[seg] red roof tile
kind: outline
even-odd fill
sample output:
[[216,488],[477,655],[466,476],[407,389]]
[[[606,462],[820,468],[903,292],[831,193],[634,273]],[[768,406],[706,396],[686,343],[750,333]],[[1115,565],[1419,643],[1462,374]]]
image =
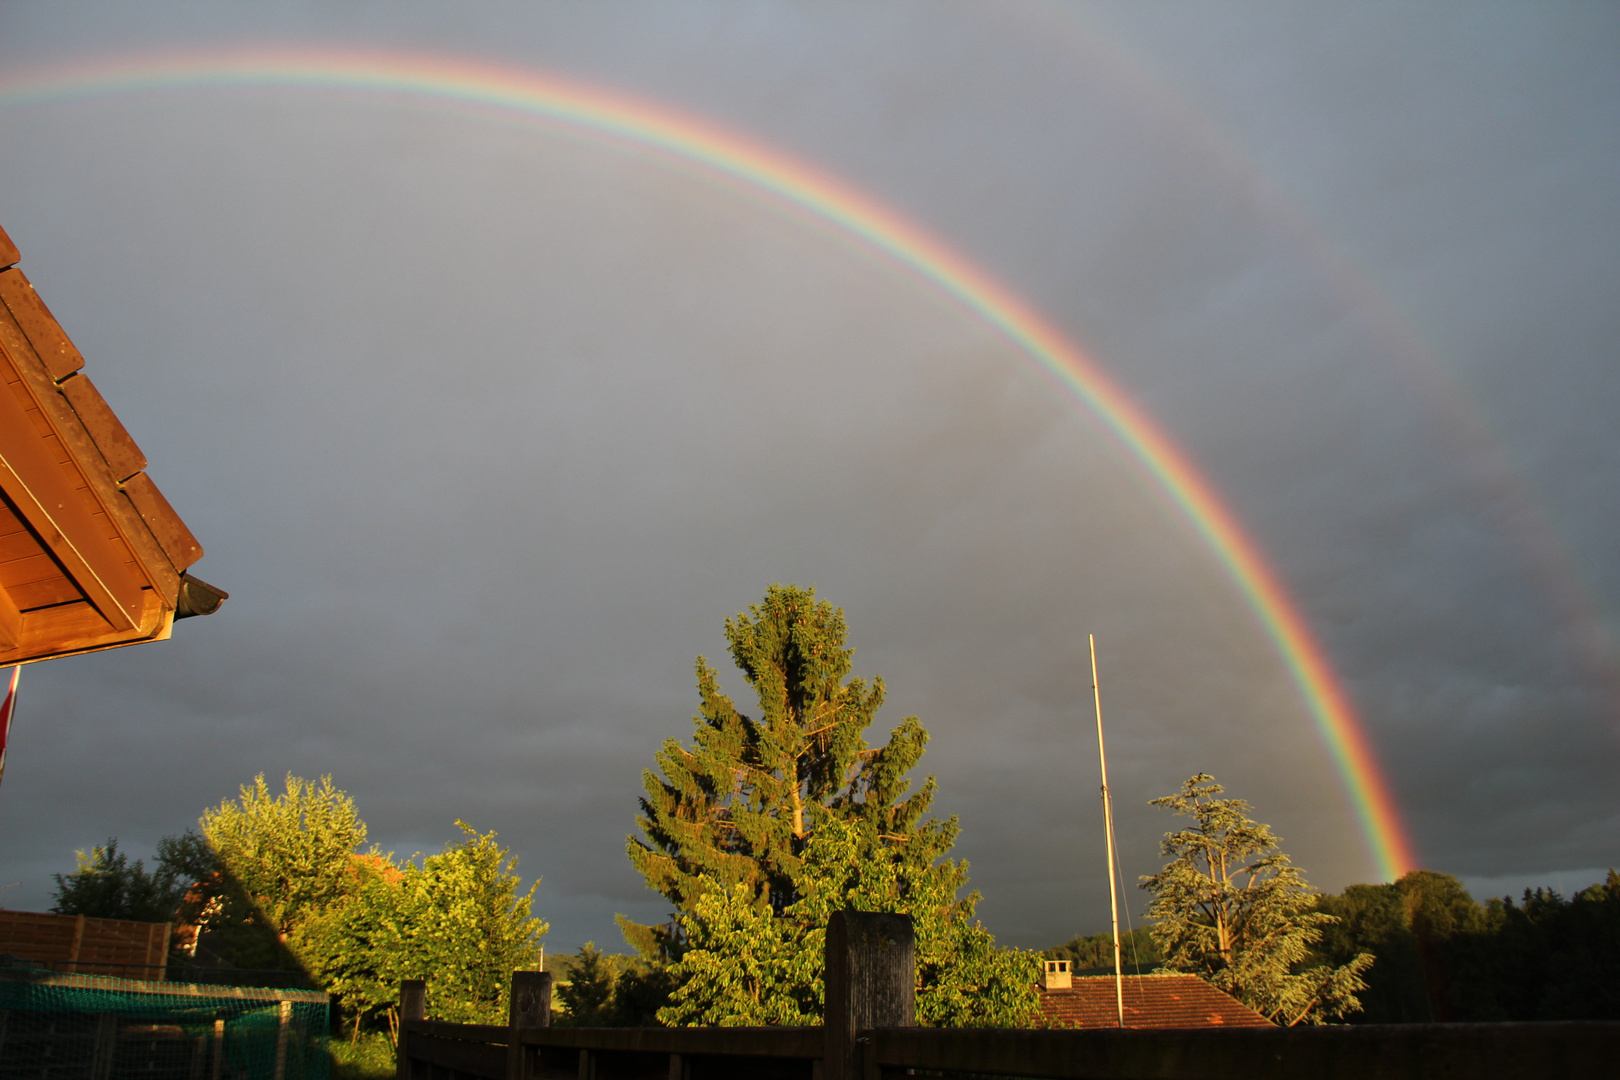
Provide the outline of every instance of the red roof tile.
[[[1125,1026],[1135,1028],[1271,1027],[1267,1019],[1193,974],[1156,974],[1124,977]],[[1118,1027],[1118,1009],[1114,978],[1110,976],[1075,977],[1071,989],[1042,990],[1040,1005],[1044,1019],[1055,1027],[1108,1028]]]

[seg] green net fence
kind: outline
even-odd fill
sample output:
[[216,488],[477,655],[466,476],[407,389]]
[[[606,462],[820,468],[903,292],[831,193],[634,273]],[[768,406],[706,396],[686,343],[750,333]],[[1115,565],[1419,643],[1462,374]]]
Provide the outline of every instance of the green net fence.
[[328,1080],[328,999],[325,993],[296,990],[169,983],[13,969],[0,971],[0,1080],[256,1080]]

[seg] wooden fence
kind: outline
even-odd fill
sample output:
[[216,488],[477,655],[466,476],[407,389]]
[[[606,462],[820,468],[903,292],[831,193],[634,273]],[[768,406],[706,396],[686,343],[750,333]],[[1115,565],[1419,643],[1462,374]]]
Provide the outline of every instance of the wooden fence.
[[550,1028],[551,976],[523,971],[513,975],[508,1025],[461,1025],[427,1021],[423,982],[402,984],[398,1080],[539,1080],[558,1076],[586,1080],[788,1080],[870,1080],[907,1075],[1006,1076],[1122,1080],[1361,1080],[1372,1078],[1472,1078],[1506,1080],[1610,1076],[1620,1058],[1620,1022],[1582,1022],[1155,1030],[1021,1030],[920,1028],[911,1026],[915,970],[910,917],[849,912],[834,915],[828,929],[827,1026],[798,1028]]
[[170,923],[151,923],[0,909],[0,952],[60,972],[103,975],[149,980],[164,980],[171,929]]

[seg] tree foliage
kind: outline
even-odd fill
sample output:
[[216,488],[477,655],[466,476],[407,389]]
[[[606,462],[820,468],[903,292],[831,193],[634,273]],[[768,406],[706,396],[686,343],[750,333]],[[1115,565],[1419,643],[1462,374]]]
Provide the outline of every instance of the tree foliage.
[[937,788],[931,776],[913,793],[907,774],[919,763],[929,737],[915,717],[904,718],[881,748],[867,748],[864,735],[884,700],[884,683],[850,676],[853,656],[842,611],[797,586],[772,585],[761,603],[725,622],[731,656],[758,700],[756,715],[743,714],[721,689],[715,670],[700,656],[696,668],[700,704],[691,750],[671,738],[657,755],[658,772],[646,771],[639,823],[643,836],[628,839],[629,860],[678,911],[671,926],[643,926],[620,919],[627,938],[646,958],[676,961],[669,970],[676,988],[658,1018],[667,1024],[815,1023],[822,1013],[822,939],[829,913],[845,905],[865,910],[910,912],[919,918],[920,1018],[929,1023],[961,1023],[998,1014],[1001,993],[1010,994],[1006,1015],[1025,1015],[1034,993],[1011,989],[1010,972],[1033,984],[1034,957],[1002,953],[971,916],[979,896],[955,897],[967,879],[967,865],[946,859],[960,829],[956,820],[925,819]]
[[1374,963],[1371,954],[1360,953],[1335,966],[1321,963],[1311,952],[1335,917],[1316,909],[1314,893],[1280,848],[1269,827],[1250,820],[1245,800],[1216,798],[1224,789],[1205,773],[1188,779],[1180,792],[1151,801],[1193,821],[1192,826],[1166,834],[1160,849],[1170,860],[1159,874],[1144,878],[1142,886],[1155,896],[1147,915],[1157,921],[1152,930],[1168,969],[1195,973],[1282,1026],[1327,1022],[1360,1009],[1356,993],[1366,987],[1361,975]]
[[591,942],[586,942],[576,957],[569,965],[569,981],[556,986],[556,996],[565,1013],[569,1026],[590,1027],[610,1026],[612,1000],[616,974],[602,952]]
[[888,857],[881,837],[871,822],[829,819],[813,835],[793,879],[799,899],[778,917],[743,884],[711,883],[691,912],[680,916],[688,948],[670,970],[677,986],[658,1020],[672,1026],[812,1025],[822,1021],[825,1003],[825,933],[832,912],[843,910],[898,912],[913,915],[917,966],[917,1022],[935,1026],[1017,1027],[1030,1023],[1038,1009],[1038,958],[1031,952],[998,948],[989,932],[973,919],[977,894],[956,898],[965,878],[965,866],[946,860],[917,871]]
[[[1110,931],[1089,935],[1077,936],[1065,944],[1042,950],[1041,954],[1043,958],[1069,960],[1075,974],[1090,969],[1105,969],[1109,972],[1114,971],[1114,954],[1113,935]],[[1129,931],[1121,937],[1123,969],[1126,974],[1144,974],[1153,970],[1162,962],[1163,956],[1149,926],[1142,926]]]
[[362,878],[346,903],[332,906],[301,928],[295,942],[325,985],[355,1014],[387,1017],[391,1028],[398,1022],[393,1012],[401,979],[426,979],[430,1017],[462,1023],[499,1023],[505,1020],[505,999],[512,971],[534,968],[547,924],[531,915],[532,894],[539,881],[522,893],[514,859],[496,843],[495,833],[483,834],[458,821],[465,837],[439,853],[397,867],[384,858],[360,863]]
[[193,879],[188,875],[199,842],[195,834],[188,833],[178,837],[163,837],[158,843],[154,869],[148,872],[142,859],[130,864],[126,854],[118,849],[118,838],[110,837],[106,844],[75,852],[77,865],[73,874],[52,874],[56,884],[53,912],[91,917],[148,922],[171,921]]
[[321,778],[319,785],[288,774],[283,794],[272,795],[261,772],[250,786],[242,785],[239,801],[225,800],[202,815],[200,830],[233,884],[250,900],[259,918],[283,941],[305,920],[316,915],[347,895],[354,883],[353,855],[366,840],[367,830],[351,798],[334,786],[330,774]]
[[1365,950],[1377,958],[1361,997],[1365,1010],[1353,1023],[1572,1020],[1620,1020],[1620,989],[1612,975],[1620,966],[1620,875],[1611,869],[1607,878],[1567,900],[1549,889],[1526,890],[1520,903],[1504,897],[1476,903],[1455,877],[1430,871],[1412,871],[1393,884],[1351,885],[1340,895],[1320,897],[1319,908],[1339,921],[1326,927],[1317,950],[1329,964]]
[[[758,715],[744,715],[721,690],[715,670],[700,656],[695,664],[700,703],[691,751],[670,738],[656,757],[660,772],[645,771],[639,825],[646,839],[630,837],[629,859],[650,885],[682,911],[690,911],[709,880],[744,887],[779,915],[798,899],[794,876],[813,829],[830,816],[871,821],[899,856],[921,866],[949,850],[959,829],[955,820],[922,822],[936,790],[932,777],[910,797],[905,776],[920,760],[928,737],[914,716],[904,719],[881,749],[868,749],[864,737],[884,699],[883,681],[849,678],[854,650],[846,646],[844,613],[815,598],[813,590],[773,584],[762,603],[725,622],[731,656],[757,696]],[[624,924],[628,940],[646,955],[669,950],[668,929]]]

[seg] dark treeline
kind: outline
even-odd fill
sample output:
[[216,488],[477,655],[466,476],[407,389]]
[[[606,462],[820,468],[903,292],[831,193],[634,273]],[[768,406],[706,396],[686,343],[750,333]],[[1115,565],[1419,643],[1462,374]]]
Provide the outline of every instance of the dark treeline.
[[1359,995],[1364,1010],[1346,1019],[1353,1023],[1380,1023],[1620,1019],[1620,875],[1611,869],[1606,880],[1566,900],[1551,889],[1527,890],[1519,903],[1506,898],[1477,903],[1454,876],[1418,870],[1389,885],[1352,885],[1341,894],[1321,897],[1319,908],[1340,920],[1326,927],[1318,951],[1334,964],[1363,951],[1377,958],[1365,977],[1369,987]]
[[565,980],[556,986],[556,1000],[560,1008],[553,1016],[553,1022],[559,1026],[600,1027],[635,1027],[658,1026],[657,1011],[666,1005],[674,986],[667,970],[634,956],[604,954],[591,942],[587,942],[580,952],[563,960]]
[[[1455,877],[1431,871],[1414,871],[1393,884],[1348,886],[1343,893],[1318,896],[1316,907],[1339,921],[1325,926],[1311,963],[1344,964],[1362,952],[1376,957],[1364,977],[1368,987],[1357,994],[1363,1008],[1343,1019],[1352,1024],[1566,1020],[1620,1020],[1620,875],[1611,869],[1606,880],[1566,899],[1552,889],[1527,890],[1518,902],[1506,897],[1477,903]],[[1107,932],[1077,937],[1063,945],[1043,950],[1044,958],[1070,960],[1077,975],[1113,972],[1113,937]],[[1125,972],[1158,970],[1165,959],[1148,926],[1122,936]]]
[[[1079,975],[1110,973],[1114,971],[1113,937],[1110,931],[1086,936],[1078,936],[1063,945],[1043,950],[1041,955],[1046,959],[1069,960],[1074,974]],[[1162,951],[1152,937],[1150,928],[1143,926],[1121,934],[1121,949],[1124,973],[1129,974],[1141,974],[1150,973],[1160,966],[1164,958]]]

